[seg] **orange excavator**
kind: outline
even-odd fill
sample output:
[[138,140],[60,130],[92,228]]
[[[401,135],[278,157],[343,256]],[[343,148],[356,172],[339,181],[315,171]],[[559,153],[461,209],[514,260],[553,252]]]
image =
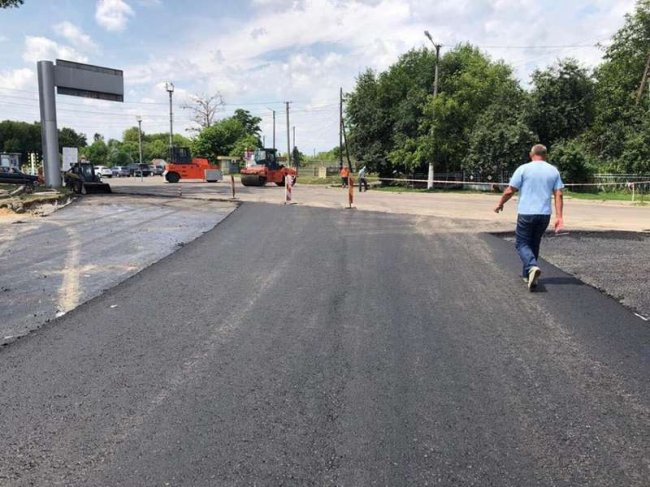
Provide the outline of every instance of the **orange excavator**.
[[290,175],[294,177],[294,182],[298,172],[293,168],[287,167],[279,163],[276,149],[265,148],[255,150],[253,157],[254,164],[241,169],[241,183],[245,186],[263,186],[269,182],[274,183],[279,186],[284,186],[286,176]]
[[188,148],[173,147],[171,151],[170,161],[166,165],[165,170],[163,175],[168,183],[177,183],[182,179],[197,179],[209,182],[216,182],[222,180],[223,176],[219,166],[211,164],[209,160],[204,158],[193,158],[191,152]]

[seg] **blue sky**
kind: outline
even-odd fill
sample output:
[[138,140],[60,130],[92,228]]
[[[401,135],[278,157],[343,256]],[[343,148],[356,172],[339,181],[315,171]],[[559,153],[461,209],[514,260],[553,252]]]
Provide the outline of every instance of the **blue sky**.
[[494,58],[510,62],[519,78],[526,84],[532,71],[565,56],[573,56],[588,66],[595,66],[603,53],[593,46],[598,42],[605,44],[623,22],[623,15],[634,8],[634,0],[344,0],[26,0],[22,8],[0,10],[0,119],[38,120],[37,89],[35,71],[36,61],[60,58],[125,70],[125,104],[111,103],[64,96],[57,96],[59,125],[72,127],[91,136],[96,132],[117,138],[142,115],[144,132],[168,131],[166,80],[175,82],[174,111],[175,131],[183,132],[192,126],[189,112],[181,108],[191,95],[221,93],[227,105],[220,116],[226,116],[239,106],[263,117],[262,129],[270,142],[272,110],[277,110],[278,140],[285,140],[284,100],[293,101],[291,124],[296,126],[296,143],[304,153],[332,148],[338,141],[337,100],[339,87],[350,90],[358,73],[368,68],[383,70],[410,48],[428,45],[422,31],[429,30],[436,40],[447,46],[466,41],[479,45]]

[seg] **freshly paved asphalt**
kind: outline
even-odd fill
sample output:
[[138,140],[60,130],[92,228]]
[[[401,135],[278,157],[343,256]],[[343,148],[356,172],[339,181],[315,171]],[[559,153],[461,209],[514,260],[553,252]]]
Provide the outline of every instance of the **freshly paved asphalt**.
[[620,304],[546,264],[539,292],[529,294],[517,276],[519,266],[511,244],[495,237],[477,235],[456,223],[366,212],[246,203],[210,232],[132,278],[28,336],[0,349],[0,485],[309,485],[642,486],[650,477],[650,327]]

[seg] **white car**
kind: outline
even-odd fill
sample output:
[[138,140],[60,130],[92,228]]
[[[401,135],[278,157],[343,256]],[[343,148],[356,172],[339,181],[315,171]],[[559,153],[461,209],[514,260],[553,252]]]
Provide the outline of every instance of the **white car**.
[[100,176],[101,178],[106,177],[110,178],[114,175],[110,167],[104,166],[98,165],[100,166],[95,166],[95,174]]

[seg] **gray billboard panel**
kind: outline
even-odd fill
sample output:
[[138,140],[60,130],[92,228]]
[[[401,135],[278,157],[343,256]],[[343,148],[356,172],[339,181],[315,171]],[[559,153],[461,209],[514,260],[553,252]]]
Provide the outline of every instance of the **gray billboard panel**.
[[123,72],[120,70],[78,63],[57,59],[54,67],[55,75],[55,83],[58,93],[69,95],[123,102],[124,89]]

